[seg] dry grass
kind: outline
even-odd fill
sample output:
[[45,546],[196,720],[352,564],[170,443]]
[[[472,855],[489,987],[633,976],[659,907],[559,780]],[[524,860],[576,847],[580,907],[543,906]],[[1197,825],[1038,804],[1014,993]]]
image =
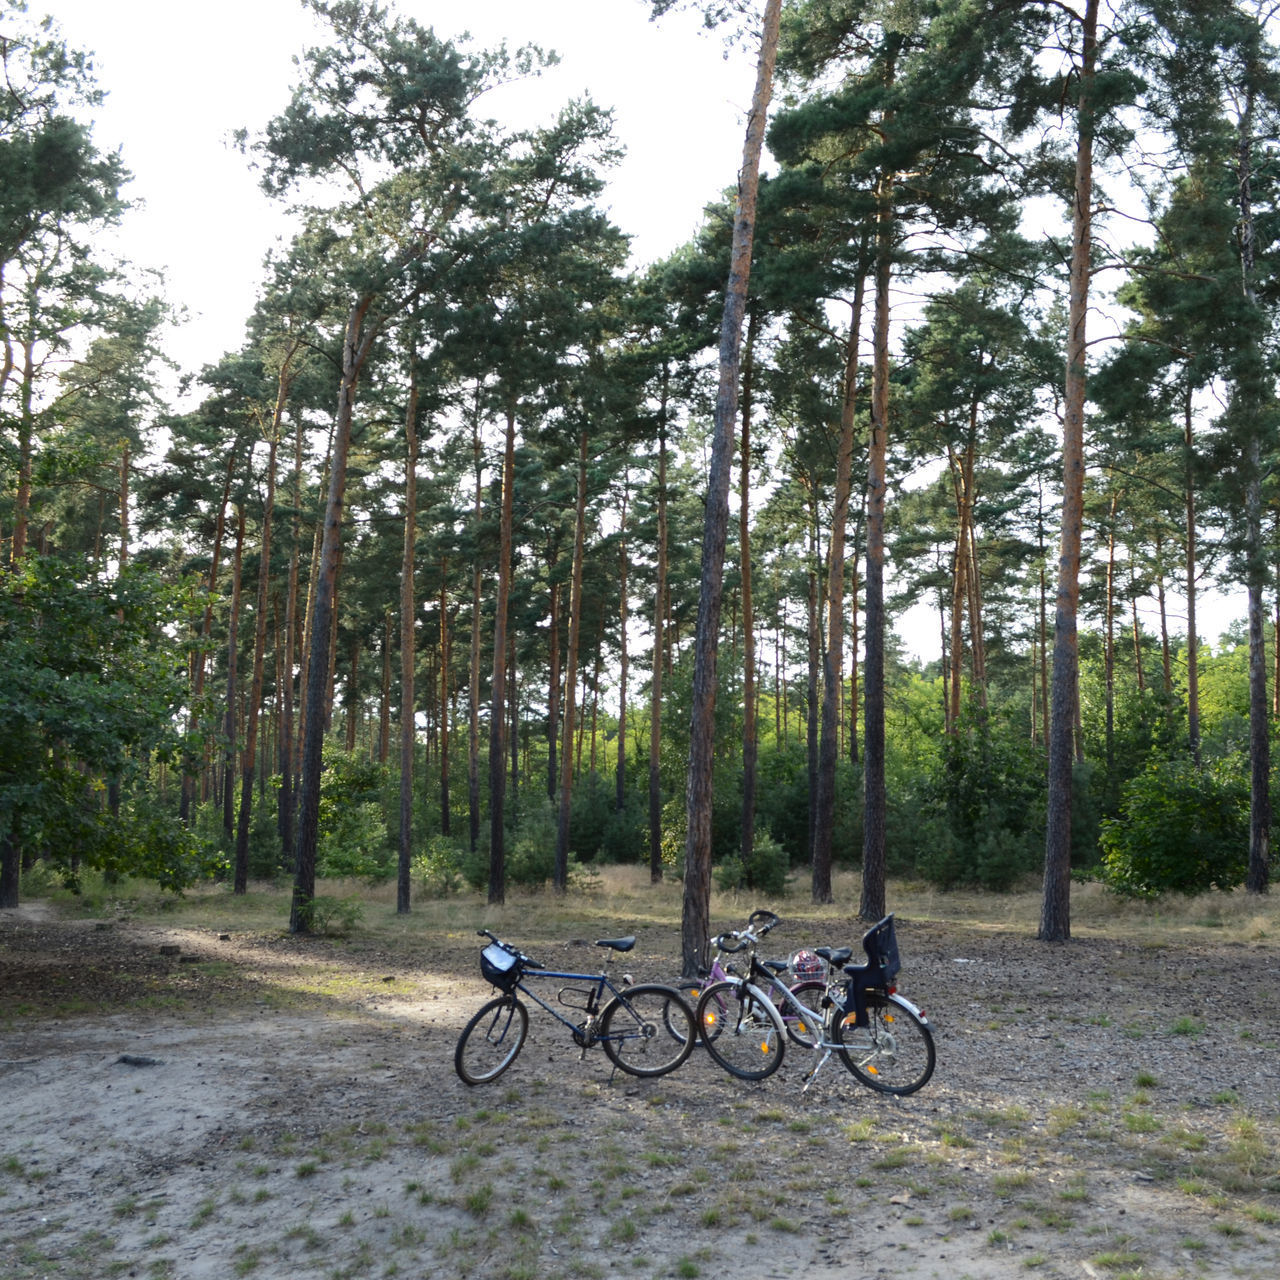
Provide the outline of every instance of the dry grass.
[[[683,886],[671,877],[654,886],[642,866],[610,866],[581,873],[566,896],[516,889],[501,906],[489,905],[481,894],[465,893],[436,900],[415,895],[409,915],[397,915],[395,884],[372,886],[354,880],[320,883],[318,894],[360,904],[356,932],[387,947],[412,946],[424,935],[471,938],[480,926],[516,938],[556,937],[575,933],[653,927],[679,929]],[[1121,899],[1094,882],[1072,886],[1071,925],[1075,938],[1108,937],[1154,946],[1197,942],[1280,945],[1280,897],[1261,898],[1238,891],[1144,902]],[[111,889],[95,885],[79,900],[61,892],[51,893],[67,913],[110,918],[158,915],[181,927],[262,933],[287,927],[291,894],[288,884],[254,883],[249,894],[237,898],[223,885],[202,887],[177,898],[132,880]],[[1035,936],[1042,902],[1037,884],[1004,894],[938,890],[920,881],[893,880],[887,888],[888,907],[906,919],[962,925],[984,931]],[[819,927],[828,924],[830,937],[853,937],[859,930],[856,913],[861,887],[858,872],[840,871],[833,876],[834,904],[813,905],[806,872],[794,873],[785,896],[768,902],[773,909]],[[731,927],[762,903],[751,892],[712,893],[712,926]]]

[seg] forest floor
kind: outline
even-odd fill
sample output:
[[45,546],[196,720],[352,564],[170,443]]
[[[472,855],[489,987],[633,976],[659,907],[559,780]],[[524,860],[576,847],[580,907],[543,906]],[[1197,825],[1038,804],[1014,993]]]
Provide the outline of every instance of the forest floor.
[[[291,938],[277,927],[243,927],[228,896],[193,919],[116,909],[80,919],[41,899],[0,914],[0,1274],[8,1280],[114,1277],[482,1277],[486,1280],[557,1280],[561,1277],[928,1278],[1213,1277],[1271,1280],[1280,1272],[1280,931],[1274,910],[1251,930],[1186,929],[1152,937],[1115,925],[1051,947],[1007,919],[931,919],[903,904],[898,916],[902,992],[927,1010],[937,1040],[938,1070],[923,1091],[901,1100],[869,1092],[833,1060],[802,1095],[808,1055],[793,1048],[777,1075],[756,1086],[732,1080],[699,1050],[677,1073],[651,1081],[614,1074],[598,1048],[583,1058],[545,1014],[533,1009],[530,1044],[500,1081],[474,1089],[459,1082],[451,1060],[459,1031],[489,991],[479,976],[476,927],[483,923],[556,964],[551,939],[634,930],[640,939],[624,966],[637,980],[670,979],[679,948],[677,899],[647,918],[631,898],[611,931],[608,894],[583,914],[533,898],[490,911],[477,899],[456,900],[427,925],[356,929],[348,940]],[[777,950],[857,938],[855,922],[786,899]],[[733,926],[753,904],[713,909],[715,927]]]

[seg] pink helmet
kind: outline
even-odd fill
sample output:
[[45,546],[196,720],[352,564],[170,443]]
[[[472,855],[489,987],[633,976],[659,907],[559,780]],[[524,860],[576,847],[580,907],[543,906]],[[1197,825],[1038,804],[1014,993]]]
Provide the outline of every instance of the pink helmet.
[[825,973],[824,961],[812,951],[805,949],[797,952],[791,959],[791,969],[797,979],[814,979],[823,977]]

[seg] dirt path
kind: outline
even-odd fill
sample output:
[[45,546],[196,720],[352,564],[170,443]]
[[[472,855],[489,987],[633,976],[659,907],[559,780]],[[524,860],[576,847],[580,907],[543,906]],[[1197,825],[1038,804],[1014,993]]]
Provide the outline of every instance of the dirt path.
[[[17,1280],[45,1277],[483,1277],[487,1280],[623,1276],[840,1277],[1235,1277],[1274,1280],[1280,1255],[1280,955],[1265,947],[1140,948],[1086,942],[1048,949],[1025,938],[900,921],[904,990],[929,1011],[937,1035],[939,1070],[924,1091],[901,1102],[871,1094],[833,1062],[802,1097],[802,1054],[758,1087],[734,1082],[699,1053],[676,1074],[653,1082],[614,1077],[598,1049],[584,1059],[535,1011],[530,1043],[509,1074],[491,1086],[468,1090],[451,1069],[457,1032],[485,994],[471,940],[444,940],[419,970],[388,956],[259,937],[229,937],[140,925],[98,926],[0,911],[0,1276]],[[636,978],[657,976],[670,941],[641,936]],[[75,1011],[130,1001],[128,1016]],[[293,977],[323,973],[301,996]]]

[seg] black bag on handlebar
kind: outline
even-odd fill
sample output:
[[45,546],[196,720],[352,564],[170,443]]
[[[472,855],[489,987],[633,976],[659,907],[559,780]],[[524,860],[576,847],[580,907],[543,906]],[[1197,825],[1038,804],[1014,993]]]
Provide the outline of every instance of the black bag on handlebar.
[[506,992],[512,990],[521,977],[522,971],[519,955],[496,943],[491,943],[482,950],[480,960],[482,976],[494,986]]

